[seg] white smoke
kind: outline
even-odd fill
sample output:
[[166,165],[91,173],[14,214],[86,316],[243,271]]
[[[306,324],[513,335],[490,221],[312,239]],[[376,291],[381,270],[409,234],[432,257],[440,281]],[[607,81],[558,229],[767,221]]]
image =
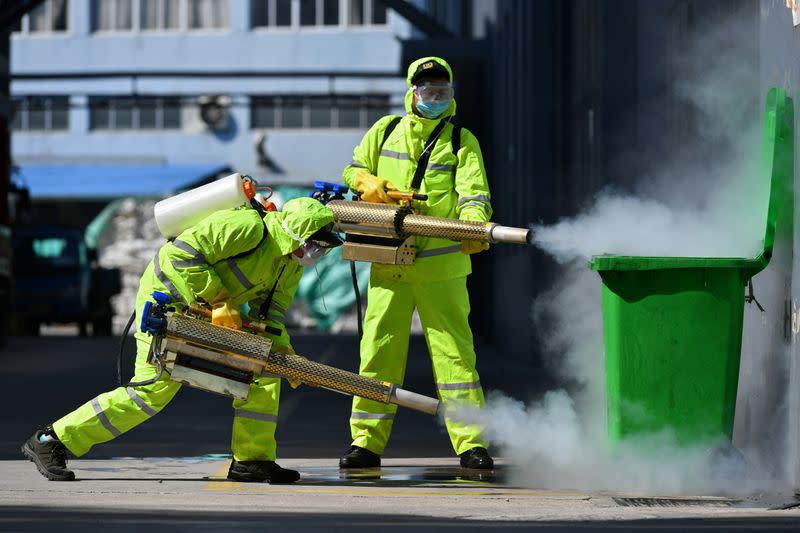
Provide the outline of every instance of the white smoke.
[[692,63],[691,74],[675,82],[670,95],[692,107],[698,122],[694,131],[668,153],[647,155],[653,159],[629,194],[607,189],[599,192],[583,213],[550,226],[536,226],[536,244],[560,263],[562,271],[554,287],[534,301],[532,312],[537,331],[548,333],[542,341],[550,366],[570,390],[555,390],[529,405],[502,395],[490,393],[484,410],[458,409],[448,414],[460,421],[484,425],[487,437],[511,463],[512,481],[535,487],[630,491],[678,494],[698,493],[744,494],[783,487],[787,476],[769,455],[778,451],[780,438],[770,435],[776,442],[742,450],[748,466],[738,454],[713,454],[711,448],[679,446],[669,433],[646,435],[609,448],[605,420],[606,409],[600,277],[586,266],[592,256],[604,254],[666,257],[755,257],[762,251],[770,186],[759,171],[761,113],[748,113],[748,88],[759,75],[742,58],[742,29],[725,22],[709,28],[701,42],[689,47],[685,61]]

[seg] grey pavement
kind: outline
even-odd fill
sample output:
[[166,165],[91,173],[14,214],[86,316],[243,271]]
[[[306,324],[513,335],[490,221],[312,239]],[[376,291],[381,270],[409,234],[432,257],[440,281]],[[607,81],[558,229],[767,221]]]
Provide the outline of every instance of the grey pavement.
[[[429,458],[388,460],[377,478],[342,479],[328,459],[288,459],[282,465],[300,470],[303,479],[295,485],[278,485],[237,483],[224,480],[229,460],[216,458],[131,458],[110,460],[81,460],[72,462],[79,482],[50,482],[39,476],[30,462],[0,461],[0,531],[102,530],[107,531],[159,530],[184,527],[202,531],[216,531],[235,527],[238,532],[279,526],[299,531],[309,530],[386,529],[457,530],[522,528],[549,531],[637,530],[680,531],[790,531],[798,529],[800,510],[768,510],[765,502],[756,499],[737,502],[718,497],[662,498],[651,505],[628,505],[624,502],[642,501],[642,495],[619,495],[513,487],[504,484],[460,479],[451,459]],[[426,471],[434,473],[433,479],[426,479]]]
[[[283,388],[278,434],[280,464],[300,470],[303,479],[295,485],[243,484],[226,481],[232,410],[228,399],[185,388],[162,413],[114,441],[96,447],[83,458],[69,461],[78,478],[77,482],[49,482],[38,474],[33,464],[22,459],[18,448],[38,424],[45,424],[115,385],[116,339],[61,337],[14,339],[1,355],[0,392],[3,403],[3,430],[0,434],[0,531],[128,531],[189,529],[199,531],[289,529],[293,531],[414,530],[421,531],[524,528],[540,531],[688,531],[800,531],[800,509],[793,494],[761,494],[738,501],[708,495],[682,496],[643,494],[608,494],[509,486],[505,475],[515,467],[501,461],[493,476],[461,471],[443,430],[434,418],[406,410],[400,412],[382,469],[342,477],[335,463],[350,442],[347,423],[351,399],[325,390]],[[535,368],[501,359],[485,347],[479,347],[479,368],[485,388],[503,390],[522,399],[540,393],[547,383]],[[341,368],[356,370],[356,338],[297,334],[293,341],[298,352]],[[405,388],[431,396],[434,391],[423,340],[414,337]],[[124,375],[129,378],[130,345]]]

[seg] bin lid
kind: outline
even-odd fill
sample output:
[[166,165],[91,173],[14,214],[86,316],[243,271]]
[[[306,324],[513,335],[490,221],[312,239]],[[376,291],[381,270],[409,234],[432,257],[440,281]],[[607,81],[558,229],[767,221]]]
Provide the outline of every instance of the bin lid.
[[769,179],[770,190],[763,251],[755,258],[684,257],[661,257],[602,255],[594,256],[590,262],[590,267],[594,270],[602,271],[611,270],[641,270],[703,268],[737,268],[749,271],[751,277],[767,266],[771,257],[774,244],[776,223],[786,199],[791,197],[791,189],[793,173],[793,102],[782,89],[775,87],[768,91],[765,107],[762,153],[761,177]]

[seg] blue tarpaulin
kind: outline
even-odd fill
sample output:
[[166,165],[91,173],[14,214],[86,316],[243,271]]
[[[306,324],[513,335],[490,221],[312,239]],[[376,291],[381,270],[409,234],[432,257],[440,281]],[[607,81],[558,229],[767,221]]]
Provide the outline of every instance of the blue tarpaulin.
[[225,164],[102,165],[61,165],[28,164],[17,167],[13,177],[16,182],[28,186],[32,199],[108,199],[131,196],[141,197],[152,196],[162,196],[187,189],[213,178],[219,173],[230,172],[230,167]]

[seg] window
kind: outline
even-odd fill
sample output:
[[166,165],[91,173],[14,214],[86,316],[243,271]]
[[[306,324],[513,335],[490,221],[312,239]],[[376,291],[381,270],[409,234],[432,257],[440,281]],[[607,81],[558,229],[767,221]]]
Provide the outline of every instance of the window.
[[323,25],[339,25],[339,0],[323,0]]
[[386,6],[379,0],[350,0],[350,14],[349,21],[350,25],[382,25],[386,24]]
[[317,21],[316,13],[317,1],[315,0],[300,0],[300,26],[311,26],[316,25]]
[[189,29],[222,29],[230,27],[228,17],[229,12],[228,5],[228,0],[189,0]]
[[157,30],[178,29],[180,24],[180,0],[140,0],[140,28],[143,30]]
[[304,96],[255,96],[251,98],[251,124],[253,128],[268,128],[272,129],[305,128],[327,129],[334,128],[366,128],[379,118],[389,114],[389,97],[385,95],[361,96],[344,95],[335,97],[327,96]]
[[67,30],[67,22],[68,4],[67,0],[46,0],[21,19],[12,29],[11,31],[29,33],[41,33],[64,32]]
[[132,0],[92,0],[92,31],[131,31],[133,28],[133,23]]
[[181,129],[181,102],[179,98],[173,97],[151,97],[129,98],[101,97],[91,97],[89,102],[90,118],[90,129],[97,130],[165,129]]
[[64,131],[69,128],[69,96],[27,96],[12,99],[12,117],[11,126],[14,131]]
[[[293,27],[298,28],[311,27],[338,26],[343,23],[357,26],[386,24],[386,8],[380,0],[250,0],[251,27],[255,28],[274,27]],[[340,11],[342,7],[347,15],[342,22],[340,15]]]

